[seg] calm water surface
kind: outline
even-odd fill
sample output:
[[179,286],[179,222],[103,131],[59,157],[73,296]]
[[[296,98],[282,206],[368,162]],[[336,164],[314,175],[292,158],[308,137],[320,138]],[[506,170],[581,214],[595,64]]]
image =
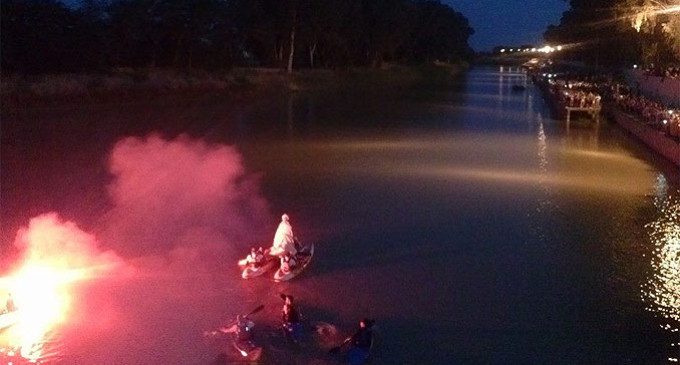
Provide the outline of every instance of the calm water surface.
[[[258,341],[264,348],[261,364],[334,364],[324,351],[353,330],[362,315],[377,319],[374,364],[660,364],[678,358],[680,289],[678,171],[607,121],[576,120],[568,130],[563,121],[552,119],[538,91],[529,84],[526,92],[512,92],[512,85],[527,83],[525,76],[513,69],[480,68],[469,71],[452,87],[398,92],[312,95],[302,93],[235,108],[215,99],[167,104],[153,102],[74,109],[25,110],[3,117],[2,174],[2,243],[6,250],[18,230],[39,214],[54,212],[95,237],[101,251],[110,249],[135,270],[133,274],[94,278],[74,285],[71,317],[45,336],[52,349],[41,355],[46,362],[73,364],[214,364],[225,351],[228,360],[237,360],[227,344],[206,339],[201,334],[262,303],[266,309],[254,316],[259,328]],[[293,281],[277,284],[268,279],[242,281],[234,263],[253,245],[268,245],[283,211],[290,215],[296,234],[304,241],[316,243],[316,256],[308,269]],[[296,296],[308,325],[329,324],[339,332],[331,339],[308,330],[303,348],[286,347],[276,330],[282,291]],[[242,166],[242,175],[225,184],[237,192],[203,192],[220,170],[229,164]],[[216,159],[206,175],[175,167],[195,163],[181,158],[187,153]],[[119,171],[145,171],[135,177],[153,175],[158,163],[173,172],[138,186]],[[119,164],[111,162],[116,143],[125,137],[139,137],[121,155]],[[154,150],[153,144],[185,146]],[[219,147],[235,146],[227,153]]]

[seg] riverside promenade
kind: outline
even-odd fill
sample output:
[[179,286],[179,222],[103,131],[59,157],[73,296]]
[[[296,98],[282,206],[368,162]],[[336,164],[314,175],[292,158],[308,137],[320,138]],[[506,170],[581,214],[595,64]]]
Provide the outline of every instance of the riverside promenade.
[[[627,83],[633,94],[642,95],[638,99],[647,98],[646,104],[651,105],[646,108],[639,108],[642,113],[632,113],[621,107],[621,99],[611,102],[612,106],[608,110],[608,115],[624,129],[638,138],[650,148],[680,167],[680,117],[678,117],[678,109],[680,109],[680,79],[645,75],[641,70],[627,70],[624,74]],[[660,105],[666,106],[660,109]]]
[[641,122],[640,120],[618,108],[614,107],[608,111],[612,119],[624,129],[639,139],[649,147],[669,160],[680,168],[680,140],[672,137],[663,131],[651,127]]
[[[570,117],[570,108],[576,106],[578,110],[587,112],[592,119],[597,123],[600,110],[604,110],[605,115],[657,153],[680,167],[680,123],[678,119],[678,111],[669,110],[661,104],[642,97],[636,97],[633,102],[634,108],[628,108],[624,101],[630,96],[623,96],[618,94],[619,87],[613,88],[611,82],[592,82],[586,83],[569,80],[554,80],[537,78],[537,84],[542,90],[546,100],[557,117],[565,120],[569,129]],[[648,88],[644,81],[657,81],[649,78],[636,81],[634,92],[642,94]],[[666,86],[670,86],[673,81],[680,83],[680,80],[667,81]],[[669,105],[668,100],[664,98],[664,105]],[[657,88],[654,96],[659,96]],[[675,93],[670,93],[671,97],[675,97]]]

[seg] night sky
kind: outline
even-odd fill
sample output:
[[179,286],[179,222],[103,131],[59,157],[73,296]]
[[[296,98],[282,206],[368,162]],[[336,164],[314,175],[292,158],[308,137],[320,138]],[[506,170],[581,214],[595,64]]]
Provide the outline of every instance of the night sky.
[[[493,47],[501,45],[512,45],[533,44],[537,45],[543,43],[543,34],[548,26],[552,24],[557,25],[563,12],[569,8],[569,0],[440,0],[443,4],[447,4],[467,18],[475,32],[470,39],[470,46],[476,51],[490,51]],[[62,0],[65,4],[73,6],[79,0]]]
[[542,36],[548,25],[553,24],[557,25],[563,12],[568,9],[568,1],[564,0],[442,0],[442,3],[448,4],[457,11],[461,12],[470,21],[470,25],[476,32],[470,39],[470,46],[476,51],[490,51],[494,46],[505,45],[538,44],[543,42]]

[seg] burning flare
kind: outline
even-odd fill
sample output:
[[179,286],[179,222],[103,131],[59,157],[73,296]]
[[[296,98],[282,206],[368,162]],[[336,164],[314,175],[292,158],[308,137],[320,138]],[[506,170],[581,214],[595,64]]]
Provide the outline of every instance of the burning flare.
[[76,297],[73,286],[75,282],[92,279],[107,274],[120,267],[121,261],[116,255],[107,252],[101,253],[95,238],[79,229],[74,223],[61,221],[56,214],[51,213],[31,219],[28,228],[21,229],[17,234],[15,244],[22,254],[22,258],[16,263],[9,275],[0,279],[0,287],[10,293],[16,307],[17,322],[10,330],[10,346],[20,348],[22,356],[29,359],[39,359],[42,355],[42,345],[50,336],[50,332],[68,321],[72,302]]

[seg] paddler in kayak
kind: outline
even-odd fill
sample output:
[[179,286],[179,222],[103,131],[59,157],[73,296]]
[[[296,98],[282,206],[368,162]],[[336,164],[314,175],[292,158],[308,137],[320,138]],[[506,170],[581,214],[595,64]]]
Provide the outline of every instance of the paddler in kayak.
[[270,255],[282,257],[287,253],[293,256],[297,254],[298,250],[292,227],[289,221],[289,216],[284,213],[281,218],[281,221],[275,234],[272,246],[269,251]]
[[235,333],[238,340],[241,341],[251,341],[253,337],[252,330],[255,325],[255,323],[243,315],[238,315],[237,320],[235,324],[229,327],[223,327],[218,330],[224,333]]
[[282,310],[282,327],[287,338],[297,345],[300,342],[302,333],[302,327],[300,322],[301,318],[300,313],[297,307],[293,302],[293,296],[284,294],[281,294],[281,298],[285,301]]
[[367,318],[362,318],[360,322],[360,327],[350,338],[350,343],[353,347],[349,350],[348,357],[348,362],[353,365],[358,365],[363,363],[368,360],[373,341],[373,333],[372,328],[374,324],[374,321]]
[[264,260],[264,259],[265,252],[261,246],[257,250],[254,246],[253,248],[252,246],[250,254],[246,257],[246,264],[250,265],[255,268],[257,268],[261,267]]
[[354,334],[346,339],[341,345],[331,349],[329,353],[337,353],[339,350],[347,345],[350,346],[347,355],[348,363],[352,365],[360,365],[365,363],[369,359],[373,341],[373,326],[375,321],[367,318],[363,318],[360,320],[359,329]]
[[295,268],[297,266],[297,262],[296,257],[288,253],[285,253],[281,258],[280,270],[284,275],[289,274],[291,270]]

